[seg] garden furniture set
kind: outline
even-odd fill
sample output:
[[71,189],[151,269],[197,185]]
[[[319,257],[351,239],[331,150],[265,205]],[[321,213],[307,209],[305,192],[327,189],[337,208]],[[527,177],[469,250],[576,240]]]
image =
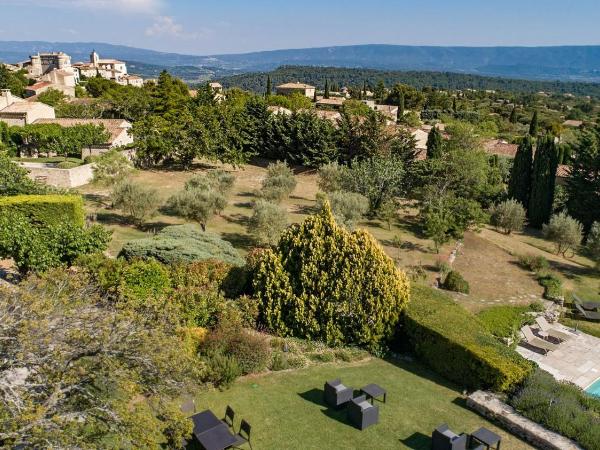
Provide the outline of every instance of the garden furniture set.
[[234,421],[235,413],[231,407],[227,405],[225,416],[222,420],[217,418],[212,411],[206,410],[190,417],[194,425],[193,434],[196,439],[202,448],[206,450],[222,450],[230,448],[236,448],[242,445],[247,444],[252,448],[250,441],[251,426],[246,421],[242,419],[238,433],[235,433],[234,426]]
[[491,449],[500,450],[501,438],[495,433],[483,427],[480,428],[470,435],[463,433],[459,435],[450,430],[447,424],[441,425],[432,432],[432,450],[489,450]]

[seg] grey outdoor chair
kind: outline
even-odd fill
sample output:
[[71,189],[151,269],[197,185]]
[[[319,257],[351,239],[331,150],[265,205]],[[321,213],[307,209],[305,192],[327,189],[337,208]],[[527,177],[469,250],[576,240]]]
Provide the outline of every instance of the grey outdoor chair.
[[226,407],[225,417],[222,420],[227,426],[233,429],[234,423],[235,414],[233,409],[228,405]]
[[331,381],[327,381],[324,386],[324,399],[326,404],[332,407],[337,408],[347,403],[352,400],[353,394],[353,389],[347,387],[342,384],[340,379],[336,379]]
[[467,450],[469,441],[468,437],[465,433],[458,435],[450,430],[447,424],[441,425],[432,432],[432,450]]
[[378,423],[379,419],[379,407],[369,403],[365,395],[362,395],[350,401],[347,408],[348,418],[351,423],[361,430]]
[[235,436],[236,442],[232,446],[233,448],[237,448],[244,444],[248,444],[251,450],[252,446],[250,439],[251,427],[249,423],[242,418],[240,426],[240,431]]
[[600,312],[592,311],[588,311],[584,310],[582,306],[579,303],[575,302],[574,304],[580,315],[582,315],[585,319],[595,321],[600,321]]

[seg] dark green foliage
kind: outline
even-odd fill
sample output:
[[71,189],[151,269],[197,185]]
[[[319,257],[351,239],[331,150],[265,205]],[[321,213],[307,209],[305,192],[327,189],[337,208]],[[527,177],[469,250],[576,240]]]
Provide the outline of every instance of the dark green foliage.
[[24,97],[25,89],[28,85],[28,81],[27,74],[26,70],[21,70],[17,72],[13,72],[8,69],[4,64],[0,63],[0,89],[9,89],[13,95]]
[[538,368],[525,382],[522,388],[509,398],[509,403],[523,415],[549,429],[575,440],[585,449],[600,450],[600,399],[587,394],[574,384],[556,381],[552,375]]
[[330,98],[330,91],[329,82],[327,79],[325,82],[324,95],[325,100]]
[[212,382],[216,387],[225,388],[229,387],[242,373],[241,369],[236,359],[232,356],[222,354],[217,352],[207,356],[205,358],[207,369],[207,377],[208,381]]
[[533,323],[533,317],[527,313],[532,311],[531,307],[527,306],[506,306],[494,306],[478,313],[477,315],[488,331],[497,337],[504,338],[512,338],[516,337],[520,330],[524,325]]
[[63,92],[52,88],[38,95],[37,100],[50,106],[55,107],[64,100],[65,100],[66,96]]
[[447,275],[442,287],[447,290],[461,293],[468,294],[470,290],[469,284],[463,277],[459,272],[452,270]]
[[266,95],[267,97],[271,95],[272,93],[272,86],[271,77],[267,75]]
[[119,255],[128,259],[139,258],[153,258],[164,263],[169,264],[177,261],[188,262],[201,260],[216,259],[233,265],[240,266],[244,264],[243,260],[229,242],[223,240],[217,235],[201,231],[199,227],[189,224],[166,227],[154,237],[130,241],[125,244]]
[[564,294],[562,280],[555,274],[551,272],[540,272],[537,279],[540,285],[544,287],[544,291],[543,295],[545,299],[552,300],[560,300],[564,298]]
[[402,90],[399,94],[398,106],[397,121],[401,121],[404,116],[405,108],[405,98],[404,93]]
[[517,122],[517,115],[516,106],[514,106],[511,111],[509,118],[509,122],[512,124],[516,124]]
[[508,194],[509,198],[515,199],[527,209],[529,204],[531,191],[533,156],[533,148],[532,141],[530,136],[525,136],[518,147],[511,172],[508,187]]
[[443,137],[435,125],[431,130],[428,136],[427,143],[427,158],[441,158],[443,154]]
[[534,272],[537,272],[549,269],[549,264],[548,260],[544,257],[540,255],[526,254],[528,255],[521,255],[518,257],[519,265],[527,270]]
[[530,124],[529,131],[529,135],[533,137],[536,137],[538,133],[539,126],[538,121],[538,112],[539,111],[535,110],[532,117]]
[[0,214],[11,212],[19,213],[25,216],[34,224],[38,224],[48,226],[60,222],[65,222],[80,226],[84,226],[84,216],[83,201],[80,196],[72,195],[16,195],[14,196],[0,198]]
[[[0,196],[11,196],[23,194],[44,194],[47,190],[46,186],[35,182],[29,178],[27,170],[19,166],[10,159],[8,155],[1,151],[2,142],[0,142]],[[1,131],[3,122],[0,122],[0,129]]]
[[574,151],[574,156],[569,178],[567,183],[568,199],[567,205],[570,215],[580,221],[587,233],[594,222],[600,222],[600,177],[600,129],[595,129],[597,130],[585,132],[582,136]]
[[528,215],[530,225],[539,228],[551,218],[556,180],[556,172],[558,164],[558,157],[553,135],[547,135],[540,138],[538,142],[533,165],[531,194],[529,202]]
[[412,299],[402,319],[403,326],[400,330],[400,337],[407,340],[406,344],[423,362],[448,379],[468,388],[490,388],[500,391],[508,391],[522,382],[532,369],[531,364],[513,350],[500,343],[489,333],[478,319],[444,294],[423,286],[412,286]]

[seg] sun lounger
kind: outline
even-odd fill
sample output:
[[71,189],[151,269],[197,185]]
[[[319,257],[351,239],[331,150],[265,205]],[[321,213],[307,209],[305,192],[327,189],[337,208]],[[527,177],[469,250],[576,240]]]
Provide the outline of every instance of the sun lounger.
[[575,302],[574,304],[580,315],[582,315],[585,319],[595,321],[600,321],[600,312],[591,311],[587,311],[583,309],[583,308],[579,303]]
[[572,294],[574,301],[574,303],[581,305],[585,310],[595,311],[599,311],[600,309],[600,302],[586,301],[585,301],[580,298],[575,294]]
[[556,350],[559,346],[550,342],[544,340],[536,336],[535,336],[533,332],[529,326],[524,326],[521,330],[524,336],[527,343],[532,346],[542,350],[546,353],[553,350]]
[[537,323],[541,330],[549,335],[562,341],[566,341],[572,338],[573,336],[572,334],[562,331],[559,329],[554,327],[549,323],[547,321],[544,316],[540,316],[535,319]]

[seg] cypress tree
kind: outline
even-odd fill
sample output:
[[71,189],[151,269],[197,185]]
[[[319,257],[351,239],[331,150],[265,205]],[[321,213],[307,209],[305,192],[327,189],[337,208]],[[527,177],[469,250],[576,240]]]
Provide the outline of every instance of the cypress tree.
[[403,91],[400,91],[399,95],[399,99],[397,116],[397,120],[399,123],[402,119],[404,115],[405,101],[405,99]]
[[538,133],[538,113],[536,109],[533,114],[530,124],[529,133],[532,137],[536,137]]
[[528,212],[529,221],[532,226],[539,228],[551,218],[554,197],[556,178],[556,173],[558,165],[558,154],[554,140],[554,136],[550,135],[546,135],[541,138],[537,145],[533,167],[531,190]]
[[457,111],[457,104],[456,97],[454,97],[453,100],[452,109],[455,114]]
[[318,100],[316,88],[313,96],[313,101],[316,103]]
[[363,99],[366,99],[367,97],[367,84],[366,79],[363,83],[363,92],[362,90],[363,95]]
[[509,122],[513,124],[517,123],[516,106],[514,106],[510,114],[509,121]]
[[429,133],[426,146],[427,146],[427,158],[441,158],[443,153],[443,139],[441,134],[435,125]]
[[267,97],[271,95],[272,91],[272,84],[271,79],[269,74],[267,80],[266,95]]
[[521,203],[526,210],[528,207],[531,188],[532,167],[533,159],[533,147],[531,137],[527,135],[522,140],[517,150],[510,176],[508,187],[508,193],[509,197],[514,199]]
[[330,92],[329,83],[327,79],[325,82],[324,97],[324,99],[329,99],[330,97]]

